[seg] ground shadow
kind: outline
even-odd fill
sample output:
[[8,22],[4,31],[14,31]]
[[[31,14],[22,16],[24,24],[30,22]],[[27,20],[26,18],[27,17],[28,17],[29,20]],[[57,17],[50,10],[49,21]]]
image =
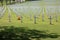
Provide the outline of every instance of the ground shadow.
[[1,25],[0,30],[0,40],[32,40],[33,39],[40,40],[40,38],[58,38],[60,35],[59,35],[55,33],[47,33],[46,31],[42,31],[33,29],[33,30],[27,28],[21,27],[17,27],[11,26],[7,27],[9,26],[4,26],[2,27]]

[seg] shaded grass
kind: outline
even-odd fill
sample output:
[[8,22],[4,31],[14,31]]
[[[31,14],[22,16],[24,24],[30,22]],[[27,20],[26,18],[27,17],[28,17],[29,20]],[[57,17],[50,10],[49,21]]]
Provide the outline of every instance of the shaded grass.
[[34,39],[39,40],[37,39],[41,40],[39,39],[44,39],[48,38],[53,39],[54,38],[55,39],[59,37],[60,35],[59,35],[55,33],[48,33],[48,32],[44,30],[44,31],[34,29],[30,29],[25,27],[21,27],[9,26],[0,26],[0,39],[3,40],[1,39],[8,40],[30,40]]

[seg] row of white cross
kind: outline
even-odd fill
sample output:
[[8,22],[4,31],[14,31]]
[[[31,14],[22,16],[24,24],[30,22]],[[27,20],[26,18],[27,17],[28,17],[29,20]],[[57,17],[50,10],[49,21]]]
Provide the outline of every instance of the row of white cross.
[[15,0],[15,2],[25,2],[27,0]]
[[[36,7],[32,7],[32,6],[30,7],[19,6],[17,7],[17,6],[16,7],[14,6],[14,7],[10,6],[10,9],[12,9],[16,13],[17,16],[22,16],[21,13],[24,13],[25,14],[25,11],[28,12],[30,11],[30,12],[34,12],[36,14],[34,15],[34,22],[36,24],[36,22],[37,20],[36,19],[37,19],[37,16],[36,15],[38,14],[39,15],[41,13],[42,10],[42,21],[44,21],[44,11],[46,9],[47,11],[46,12],[49,17],[50,20],[50,24],[52,24],[52,17],[54,15],[54,13],[57,13],[55,14],[56,15],[56,23],[59,20],[57,19],[60,12],[60,8],[58,8],[58,10],[57,10],[56,6],[49,6],[45,8],[38,7],[36,6]],[[29,16],[32,17],[32,16]],[[22,19],[21,19],[22,22]],[[21,12],[21,11],[23,11]],[[28,13],[30,15],[29,13]],[[31,15],[32,15],[33,13]],[[20,14],[20,15],[19,15]],[[26,14],[27,15],[27,14]],[[23,18],[23,17],[22,17]]]
[[2,7],[0,7],[0,17],[1,19],[4,15],[5,14],[6,8]]
[[[42,6],[38,7],[38,6],[10,6],[10,7],[14,12],[17,12],[18,15],[22,13],[26,14],[26,13],[29,14],[29,12],[32,12],[32,14],[37,15],[38,14],[39,15],[39,14],[44,12],[43,9],[45,9],[48,16],[54,14],[54,13],[58,13],[58,14],[60,13],[60,6],[57,7],[57,6],[48,6],[44,8]],[[31,13],[30,14],[31,14]]]

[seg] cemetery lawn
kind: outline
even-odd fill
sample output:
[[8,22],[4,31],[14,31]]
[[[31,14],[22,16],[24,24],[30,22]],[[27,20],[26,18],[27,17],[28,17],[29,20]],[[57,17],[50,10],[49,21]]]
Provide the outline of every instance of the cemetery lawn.
[[[49,32],[49,33],[57,33],[60,34],[60,31],[59,31],[60,30],[60,18],[58,19],[59,21],[58,22],[55,22],[55,20],[53,19],[53,25],[51,25],[49,24],[49,20],[45,14],[45,21],[43,23],[40,15],[40,19],[37,19],[37,24],[34,24],[32,19],[32,21],[29,20],[29,18],[26,18],[24,16],[23,23],[20,22],[20,20],[17,20],[17,16],[14,14],[14,12],[11,10],[11,22],[8,21],[8,10],[6,10],[5,15],[2,17],[2,19],[0,19],[0,26],[8,26],[9,27],[9,26],[15,26],[15,27],[25,27],[30,29],[43,30]],[[59,40],[60,38],[57,38],[57,39],[50,39],[50,38],[45,39],[45,40]],[[43,39],[44,40],[44,39]]]
[[[41,30],[46,31],[49,33],[58,33],[60,36],[60,15],[58,18],[58,22],[55,21],[55,19],[54,17],[52,21],[53,25],[51,25],[49,24],[49,20],[46,15],[45,13],[44,17],[45,15],[45,20],[46,21],[42,22],[42,15],[38,17],[40,17],[41,18],[37,18],[37,24],[34,24],[33,20],[34,20],[33,16],[31,21],[29,17],[28,18],[24,16],[23,17],[23,23],[20,22],[20,20],[18,20],[18,18],[15,13],[11,10],[11,22],[9,22],[8,18],[9,20],[8,16],[8,12],[9,13],[7,8],[6,11],[3,17],[2,18],[1,20],[0,18],[0,26],[6,26],[10,27],[8,26],[21,27],[25,27],[31,29]],[[46,39],[42,39],[45,40],[59,40],[60,38],[58,38],[52,39],[48,38]],[[27,14],[27,16],[28,16],[28,15]]]
[[45,20],[46,21],[42,22],[42,17],[40,15],[40,18],[37,18],[37,24],[34,24],[34,23],[33,19],[34,21],[33,17],[31,21],[29,17],[27,18],[23,16],[24,18],[23,19],[23,23],[20,22],[20,19],[19,21],[17,17],[15,13],[14,15],[14,13],[11,9],[11,22],[9,22],[8,18],[9,20],[8,15],[8,9],[7,9],[4,15],[0,20],[0,26],[9,26],[22,27],[26,27],[31,29],[44,30],[48,30],[52,32],[54,32],[60,34],[60,30],[59,32],[60,28],[60,17],[58,17],[58,22],[55,21],[55,19],[54,17],[52,21],[53,25],[51,25],[49,24],[49,20],[45,14]]

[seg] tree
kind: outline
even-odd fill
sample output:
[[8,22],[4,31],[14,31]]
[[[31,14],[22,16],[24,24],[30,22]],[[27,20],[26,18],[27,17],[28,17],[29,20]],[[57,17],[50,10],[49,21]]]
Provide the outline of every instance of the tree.
[[0,0],[0,1],[3,7],[3,1],[5,0]]
[[8,0],[4,0],[6,1],[6,6],[8,2]]
[[9,1],[11,5],[11,0],[9,0]]

